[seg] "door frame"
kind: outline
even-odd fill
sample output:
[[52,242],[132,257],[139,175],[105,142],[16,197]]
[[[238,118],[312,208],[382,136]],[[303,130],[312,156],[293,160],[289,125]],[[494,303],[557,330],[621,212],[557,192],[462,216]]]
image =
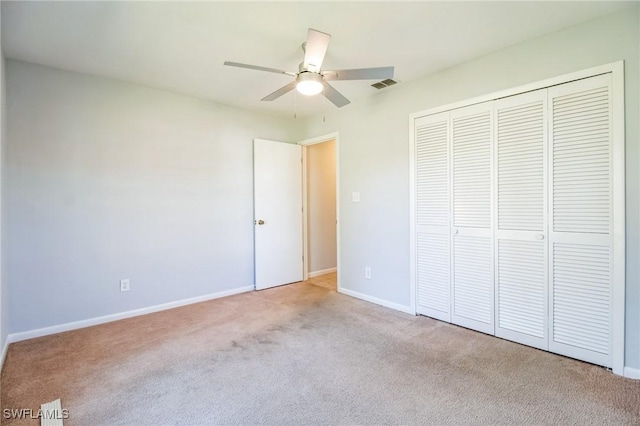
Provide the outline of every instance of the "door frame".
[[417,308],[416,293],[416,274],[417,270],[416,245],[416,183],[415,150],[416,144],[414,122],[421,117],[528,92],[603,74],[611,74],[613,100],[612,104],[613,152],[614,162],[621,158],[620,167],[614,166],[612,177],[614,200],[613,229],[614,242],[612,247],[615,257],[613,275],[612,362],[612,371],[618,375],[625,376],[625,350],[626,250],[626,207],[625,115],[624,63],[622,60],[511,88],[469,99],[409,114],[409,202],[410,248],[410,305],[415,313]]
[[307,147],[313,145],[331,141],[333,140],[335,145],[336,183],[336,257],[337,279],[337,291],[341,292],[340,266],[340,195],[339,150],[339,132],[334,132],[296,142],[302,146],[302,156],[303,216],[303,279],[307,281],[309,272],[308,243],[308,202],[307,197],[308,193],[307,170]]

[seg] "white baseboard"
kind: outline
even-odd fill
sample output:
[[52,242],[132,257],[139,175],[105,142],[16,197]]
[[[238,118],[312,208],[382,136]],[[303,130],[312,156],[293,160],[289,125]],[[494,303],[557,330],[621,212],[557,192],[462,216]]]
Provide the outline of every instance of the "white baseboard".
[[109,315],[102,316],[38,329],[9,334],[5,347],[10,343],[78,329],[124,319],[152,313],[201,302],[233,295],[254,290],[254,286],[247,286],[239,288],[215,293],[152,306]]
[[337,291],[343,294],[376,304],[409,314],[415,315],[414,309],[408,306],[398,304],[364,294],[354,291],[342,288]]
[[628,367],[624,367],[624,374],[623,372],[624,377],[634,379],[639,379],[640,381],[640,369]]
[[308,273],[308,278],[312,278],[323,275],[336,272],[338,268],[334,267],[333,268],[323,269],[325,270],[320,270]]
[[0,372],[1,372],[4,365],[4,362],[7,354],[9,343],[9,339],[7,335],[7,339],[2,343],[2,351],[0,355]]

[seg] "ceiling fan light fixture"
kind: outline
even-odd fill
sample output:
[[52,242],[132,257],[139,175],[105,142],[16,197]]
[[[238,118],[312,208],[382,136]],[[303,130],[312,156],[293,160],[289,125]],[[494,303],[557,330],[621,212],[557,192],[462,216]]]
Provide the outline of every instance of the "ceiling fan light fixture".
[[322,78],[321,74],[310,72],[304,72],[299,74],[297,79],[296,90],[300,93],[307,96],[312,96],[321,93],[323,89]]
[[323,71],[322,65],[324,60],[331,35],[309,28],[307,35],[307,40],[303,43],[304,59],[300,64],[297,72],[288,72],[284,70],[247,64],[225,61],[223,65],[288,75],[296,78],[285,85],[261,99],[261,101],[273,101],[295,89],[300,93],[306,96],[321,94],[338,108],[350,104],[349,100],[331,85],[328,81],[341,80],[372,80],[382,79],[381,85],[387,86],[393,84],[394,67],[384,67]]

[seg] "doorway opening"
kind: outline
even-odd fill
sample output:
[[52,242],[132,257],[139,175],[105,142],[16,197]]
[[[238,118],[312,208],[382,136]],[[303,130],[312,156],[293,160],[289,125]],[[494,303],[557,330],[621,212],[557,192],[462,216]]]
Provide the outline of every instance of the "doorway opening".
[[330,283],[337,283],[337,290],[340,291],[339,268],[339,241],[338,218],[339,214],[338,175],[338,135],[336,133],[298,142],[303,148],[303,227],[304,279],[317,281],[321,286],[324,279],[330,287]]

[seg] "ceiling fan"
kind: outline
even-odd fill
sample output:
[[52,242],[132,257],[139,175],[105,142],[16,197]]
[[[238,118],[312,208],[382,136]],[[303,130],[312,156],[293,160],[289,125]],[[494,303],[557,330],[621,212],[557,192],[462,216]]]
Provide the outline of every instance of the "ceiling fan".
[[376,79],[380,80],[393,78],[394,67],[385,67],[341,70],[323,70],[322,65],[330,39],[331,35],[309,28],[306,42],[302,44],[304,55],[304,61],[300,63],[298,72],[288,72],[283,70],[234,62],[225,61],[224,65],[282,74],[293,76],[295,80],[261,99],[263,101],[272,101],[294,89],[304,95],[311,96],[321,93],[330,101],[338,107],[346,106],[351,102],[327,82],[334,80],[357,80]]

